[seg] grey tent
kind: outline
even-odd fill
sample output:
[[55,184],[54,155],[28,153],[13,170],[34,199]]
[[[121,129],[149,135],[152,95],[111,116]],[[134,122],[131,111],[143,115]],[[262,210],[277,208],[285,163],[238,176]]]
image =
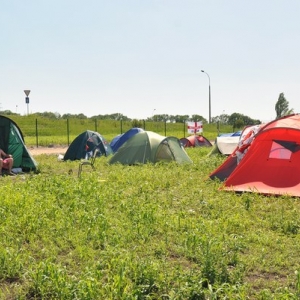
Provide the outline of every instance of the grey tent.
[[144,164],[149,162],[154,163],[164,161],[175,161],[178,163],[192,163],[192,161],[187,154],[185,150],[181,144],[179,139],[175,137],[166,137],[150,131],[143,131],[135,134],[122,145],[112,157],[109,162],[111,164],[118,163],[130,165],[139,164]]

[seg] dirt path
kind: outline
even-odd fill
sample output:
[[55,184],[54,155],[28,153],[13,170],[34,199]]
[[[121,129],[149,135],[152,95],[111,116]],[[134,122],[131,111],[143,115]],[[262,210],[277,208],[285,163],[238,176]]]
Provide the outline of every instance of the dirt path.
[[64,155],[68,148],[67,146],[63,147],[29,147],[28,149],[31,155],[36,156],[36,155],[45,154],[60,154]]

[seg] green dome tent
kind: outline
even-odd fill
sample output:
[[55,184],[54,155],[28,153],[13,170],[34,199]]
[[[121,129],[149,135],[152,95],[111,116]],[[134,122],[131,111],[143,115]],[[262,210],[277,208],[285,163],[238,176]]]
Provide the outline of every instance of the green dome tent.
[[3,116],[0,116],[0,147],[5,153],[12,154],[14,161],[13,168],[20,168],[24,171],[35,171],[37,168],[37,162],[33,158],[26,147],[24,141],[23,135],[21,130],[15,122],[7,117]]
[[109,164],[119,163],[127,165],[144,164],[149,162],[154,163],[162,161],[175,161],[179,163],[193,163],[182,146],[179,139],[175,137],[166,137],[150,131],[143,131],[145,132],[140,132],[134,135],[123,144],[117,151],[109,161]]

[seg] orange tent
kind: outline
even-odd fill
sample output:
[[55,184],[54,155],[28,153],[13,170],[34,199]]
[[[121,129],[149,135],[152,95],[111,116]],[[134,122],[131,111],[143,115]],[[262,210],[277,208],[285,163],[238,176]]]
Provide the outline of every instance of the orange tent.
[[300,114],[293,114],[256,127],[257,128],[249,127],[242,133],[241,140],[233,153],[227,158],[223,164],[210,174],[210,178],[217,178],[225,181],[223,189],[241,192],[247,191],[256,192],[266,194],[272,194],[281,195],[285,194],[293,196],[300,196]]

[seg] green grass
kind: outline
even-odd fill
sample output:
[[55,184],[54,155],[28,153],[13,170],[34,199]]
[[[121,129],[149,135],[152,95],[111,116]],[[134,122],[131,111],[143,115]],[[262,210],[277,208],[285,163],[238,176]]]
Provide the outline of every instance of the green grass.
[[[37,117],[33,115],[23,116],[15,115],[7,116],[15,121],[23,133],[25,142],[27,146],[38,146],[61,145],[69,145],[78,135],[87,130],[97,131],[109,141],[119,134],[125,132],[134,126],[131,121],[102,120],[86,119],[77,119],[73,118],[68,120],[62,119],[51,119],[43,117]],[[187,137],[187,129],[186,124],[180,123],[148,122],[141,120],[138,126],[148,131],[153,131],[159,134],[167,136],[174,136],[178,138]],[[218,133],[217,124],[204,124],[203,135],[208,139],[214,141]],[[234,131],[231,125],[220,125],[220,132],[224,133]]]
[[219,191],[221,183],[209,180],[208,176],[225,158],[216,156],[208,156],[209,148],[188,148],[188,153],[194,163],[190,165],[164,164],[132,166],[108,165],[108,157],[96,158],[96,170],[92,171],[89,166],[84,167],[81,178],[77,179],[78,162],[58,162],[56,155],[40,155],[35,157],[39,164],[40,173],[1,178],[0,225],[0,299],[298,299],[300,295],[299,236],[300,225],[299,216],[299,198],[266,196],[249,193],[239,194]]

